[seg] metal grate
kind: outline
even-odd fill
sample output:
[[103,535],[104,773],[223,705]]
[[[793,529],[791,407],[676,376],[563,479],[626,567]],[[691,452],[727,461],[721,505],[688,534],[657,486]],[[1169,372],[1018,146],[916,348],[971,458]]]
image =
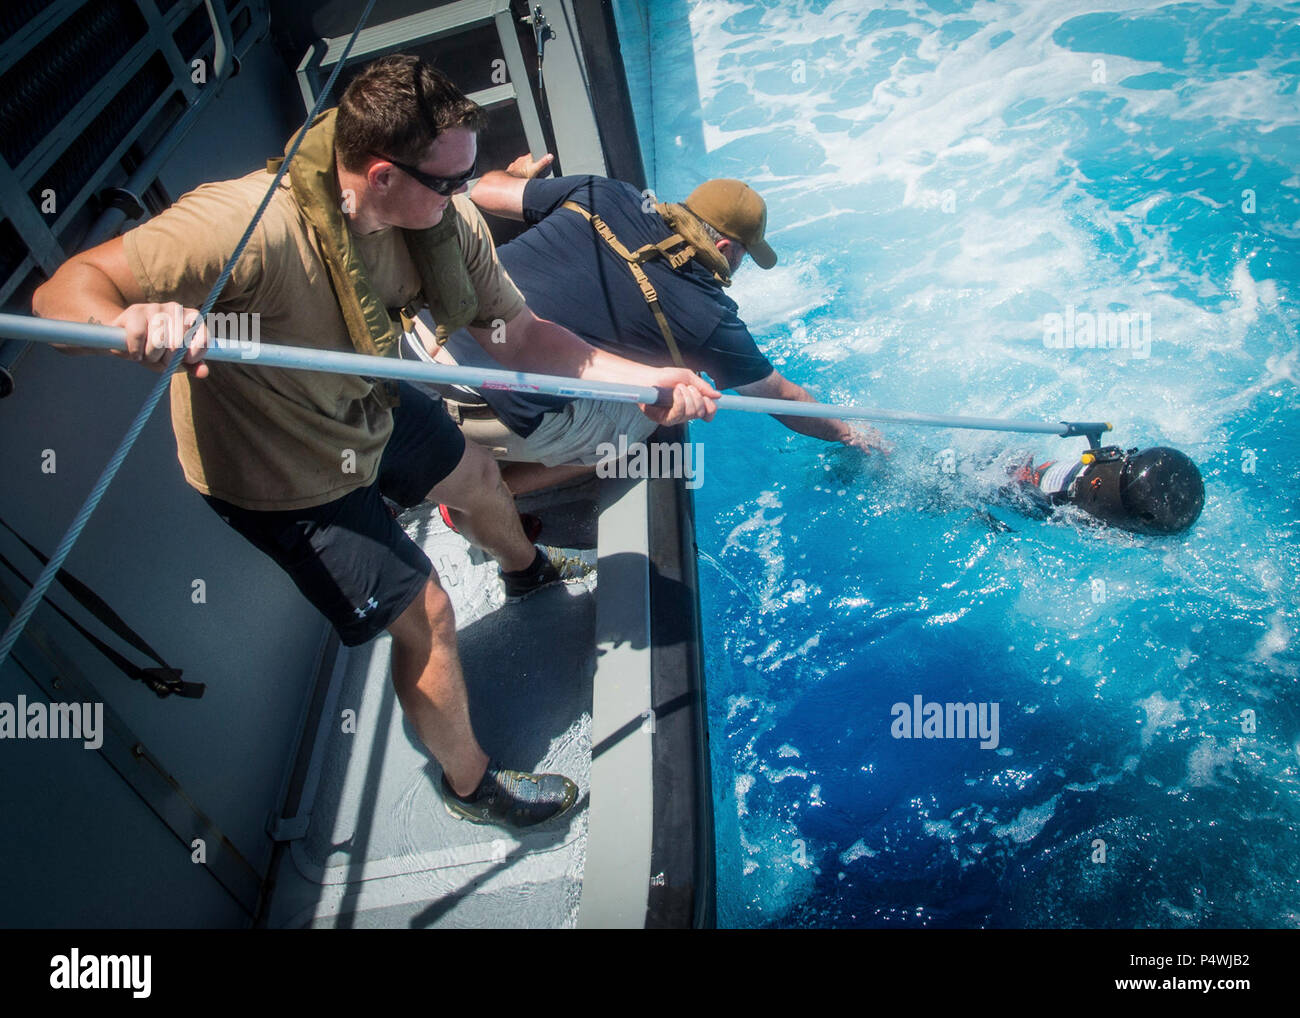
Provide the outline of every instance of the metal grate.
[[49,4],[49,0],[7,0],[6,6],[0,8],[0,39],[10,38],[29,23],[35,15],[43,11]]
[[0,153],[10,166],[17,167],[81,100],[86,92],[68,84],[72,82],[96,83],[111,71],[124,54],[146,34],[147,25],[134,3],[118,0],[110,3],[86,5],[67,20],[57,33],[51,33],[0,79]]
[[0,278],[7,278],[14,274],[22,264],[28,253],[20,235],[10,222],[6,220],[0,223]]
[[187,64],[197,56],[212,51],[214,47],[211,25],[206,11],[201,5],[186,19],[173,35],[176,44],[184,60]]
[[[269,31],[267,0],[218,0],[212,18],[203,0],[0,0],[0,307],[21,306],[38,269],[50,275],[70,252],[119,232],[121,213],[99,199],[108,187],[127,187],[138,201],[153,184],[158,171],[220,84],[215,79],[201,85],[192,81],[190,59],[215,53],[214,33],[222,32],[225,51],[237,59]],[[0,367],[12,366],[14,344],[0,344]]]
[[29,191],[29,196],[34,204],[40,204],[42,192],[48,188],[60,195],[74,195],[102,169],[104,161],[134,130],[150,107],[173,83],[171,71],[163,57],[155,55],[103,111],[98,115],[87,131],[80,135]]

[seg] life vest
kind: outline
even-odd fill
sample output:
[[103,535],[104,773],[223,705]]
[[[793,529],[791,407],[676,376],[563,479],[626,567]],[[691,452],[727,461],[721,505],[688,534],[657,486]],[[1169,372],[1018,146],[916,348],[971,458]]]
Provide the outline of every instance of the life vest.
[[651,259],[662,257],[675,272],[694,258],[713,273],[715,279],[723,286],[730,286],[730,268],[690,211],[677,204],[656,204],[656,210],[675,233],[657,243],[644,245],[635,251],[629,251],[600,216],[589,211],[571,199],[560,206],[582,215],[611,249],[626,263],[658,325],[673,361],[678,367],[686,367],[652,283],[641,266]]
[[[287,172],[294,198],[316,235],[354,348],[363,355],[392,356],[422,304],[428,304],[441,343],[451,332],[472,322],[477,315],[477,297],[459,242],[457,228],[459,214],[449,202],[439,223],[427,230],[400,230],[421,281],[422,291],[403,308],[390,310],[374,291],[343,214],[341,190],[336,171],[334,145],[337,108],[321,113],[309,128]],[[284,157],[268,160],[267,171],[274,174],[283,163]],[[286,143],[286,154],[293,143]]]

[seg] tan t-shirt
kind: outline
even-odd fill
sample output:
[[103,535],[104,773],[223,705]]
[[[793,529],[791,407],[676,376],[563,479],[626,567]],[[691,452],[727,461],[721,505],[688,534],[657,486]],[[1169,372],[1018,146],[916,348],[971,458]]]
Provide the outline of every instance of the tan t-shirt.
[[[252,357],[247,363],[211,362],[208,379],[194,380],[180,370],[171,384],[172,421],[184,475],[195,489],[245,508],[263,510],[295,509],[322,504],[373,482],[392,427],[392,413],[382,405],[381,382],[353,376],[263,367]],[[213,310],[222,313],[258,314],[259,341],[355,353],[319,247],[285,180],[268,206]],[[150,302],[176,301],[188,307],[200,307],[273,179],[261,170],[235,180],[202,185],[123,237],[129,266]],[[482,215],[464,194],[453,198],[460,220],[459,241],[478,300],[476,325],[515,318],[526,302],[500,264]],[[379,297],[390,307],[403,306],[420,291],[420,279],[399,230],[390,228],[353,239]]]

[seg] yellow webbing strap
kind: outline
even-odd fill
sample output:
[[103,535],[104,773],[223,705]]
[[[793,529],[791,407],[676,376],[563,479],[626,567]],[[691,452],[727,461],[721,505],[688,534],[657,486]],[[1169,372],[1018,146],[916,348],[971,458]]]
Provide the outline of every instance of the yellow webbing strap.
[[[403,331],[407,333],[414,331],[416,317],[422,305],[414,298],[402,307],[397,309],[390,309],[390,317],[400,320]],[[445,343],[445,337],[439,341]]]
[[[415,324],[419,311],[426,306],[421,291],[401,308],[389,308],[389,316],[395,321],[399,321],[403,332],[408,333],[415,331]],[[450,331],[446,324],[435,324],[434,331],[434,338],[440,347],[445,346],[450,336]]]
[[666,258],[673,270],[688,261],[694,253],[694,249],[688,246],[683,252],[671,255],[667,249],[684,241],[676,234],[656,244],[646,245],[634,253],[630,253],[600,216],[593,214],[572,200],[565,202],[562,207],[577,212],[589,221],[598,234],[627,264],[657,322],[674,363],[679,367],[685,366],[654,287],[639,263],[650,257],[661,256]]

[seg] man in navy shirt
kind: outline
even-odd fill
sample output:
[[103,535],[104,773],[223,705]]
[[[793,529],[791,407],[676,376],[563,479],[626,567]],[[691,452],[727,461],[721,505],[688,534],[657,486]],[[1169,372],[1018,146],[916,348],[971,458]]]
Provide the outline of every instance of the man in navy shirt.
[[[814,401],[809,392],[780,375],[759,349],[724,290],[748,253],[764,270],[776,265],[776,256],[764,239],[766,207],[759,195],[738,180],[711,180],[702,185],[682,204],[661,205],[629,184],[590,174],[539,180],[552,158],[548,155],[535,162],[525,154],[503,171],[487,172],[469,195],[482,210],[532,226],[497,251],[503,266],[539,317],[564,325],[593,345],[645,364],[683,366],[708,374],[716,388],[767,398]],[[601,456],[596,447],[626,436],[628,445],[645,439],[656,427],[630,404],[487,391],[482,396],[511,434],[487,439],[505,460],[527,460],[503,466],[502,475],[516,495],[590,472]],[[875,429],[856,430],[841,420],[776,416],[794,431],[868,451],[886,447]],[[443,354],[462,364],[497,367],[472,338],[453,333]],[[630,265],[626,255],[659,244],[659,251]],[[462,421],[467,436],[477,438],[475,422]],[[426,330],[424,346],[434,349]],[[676,234],[682,242],[663,244]]]

